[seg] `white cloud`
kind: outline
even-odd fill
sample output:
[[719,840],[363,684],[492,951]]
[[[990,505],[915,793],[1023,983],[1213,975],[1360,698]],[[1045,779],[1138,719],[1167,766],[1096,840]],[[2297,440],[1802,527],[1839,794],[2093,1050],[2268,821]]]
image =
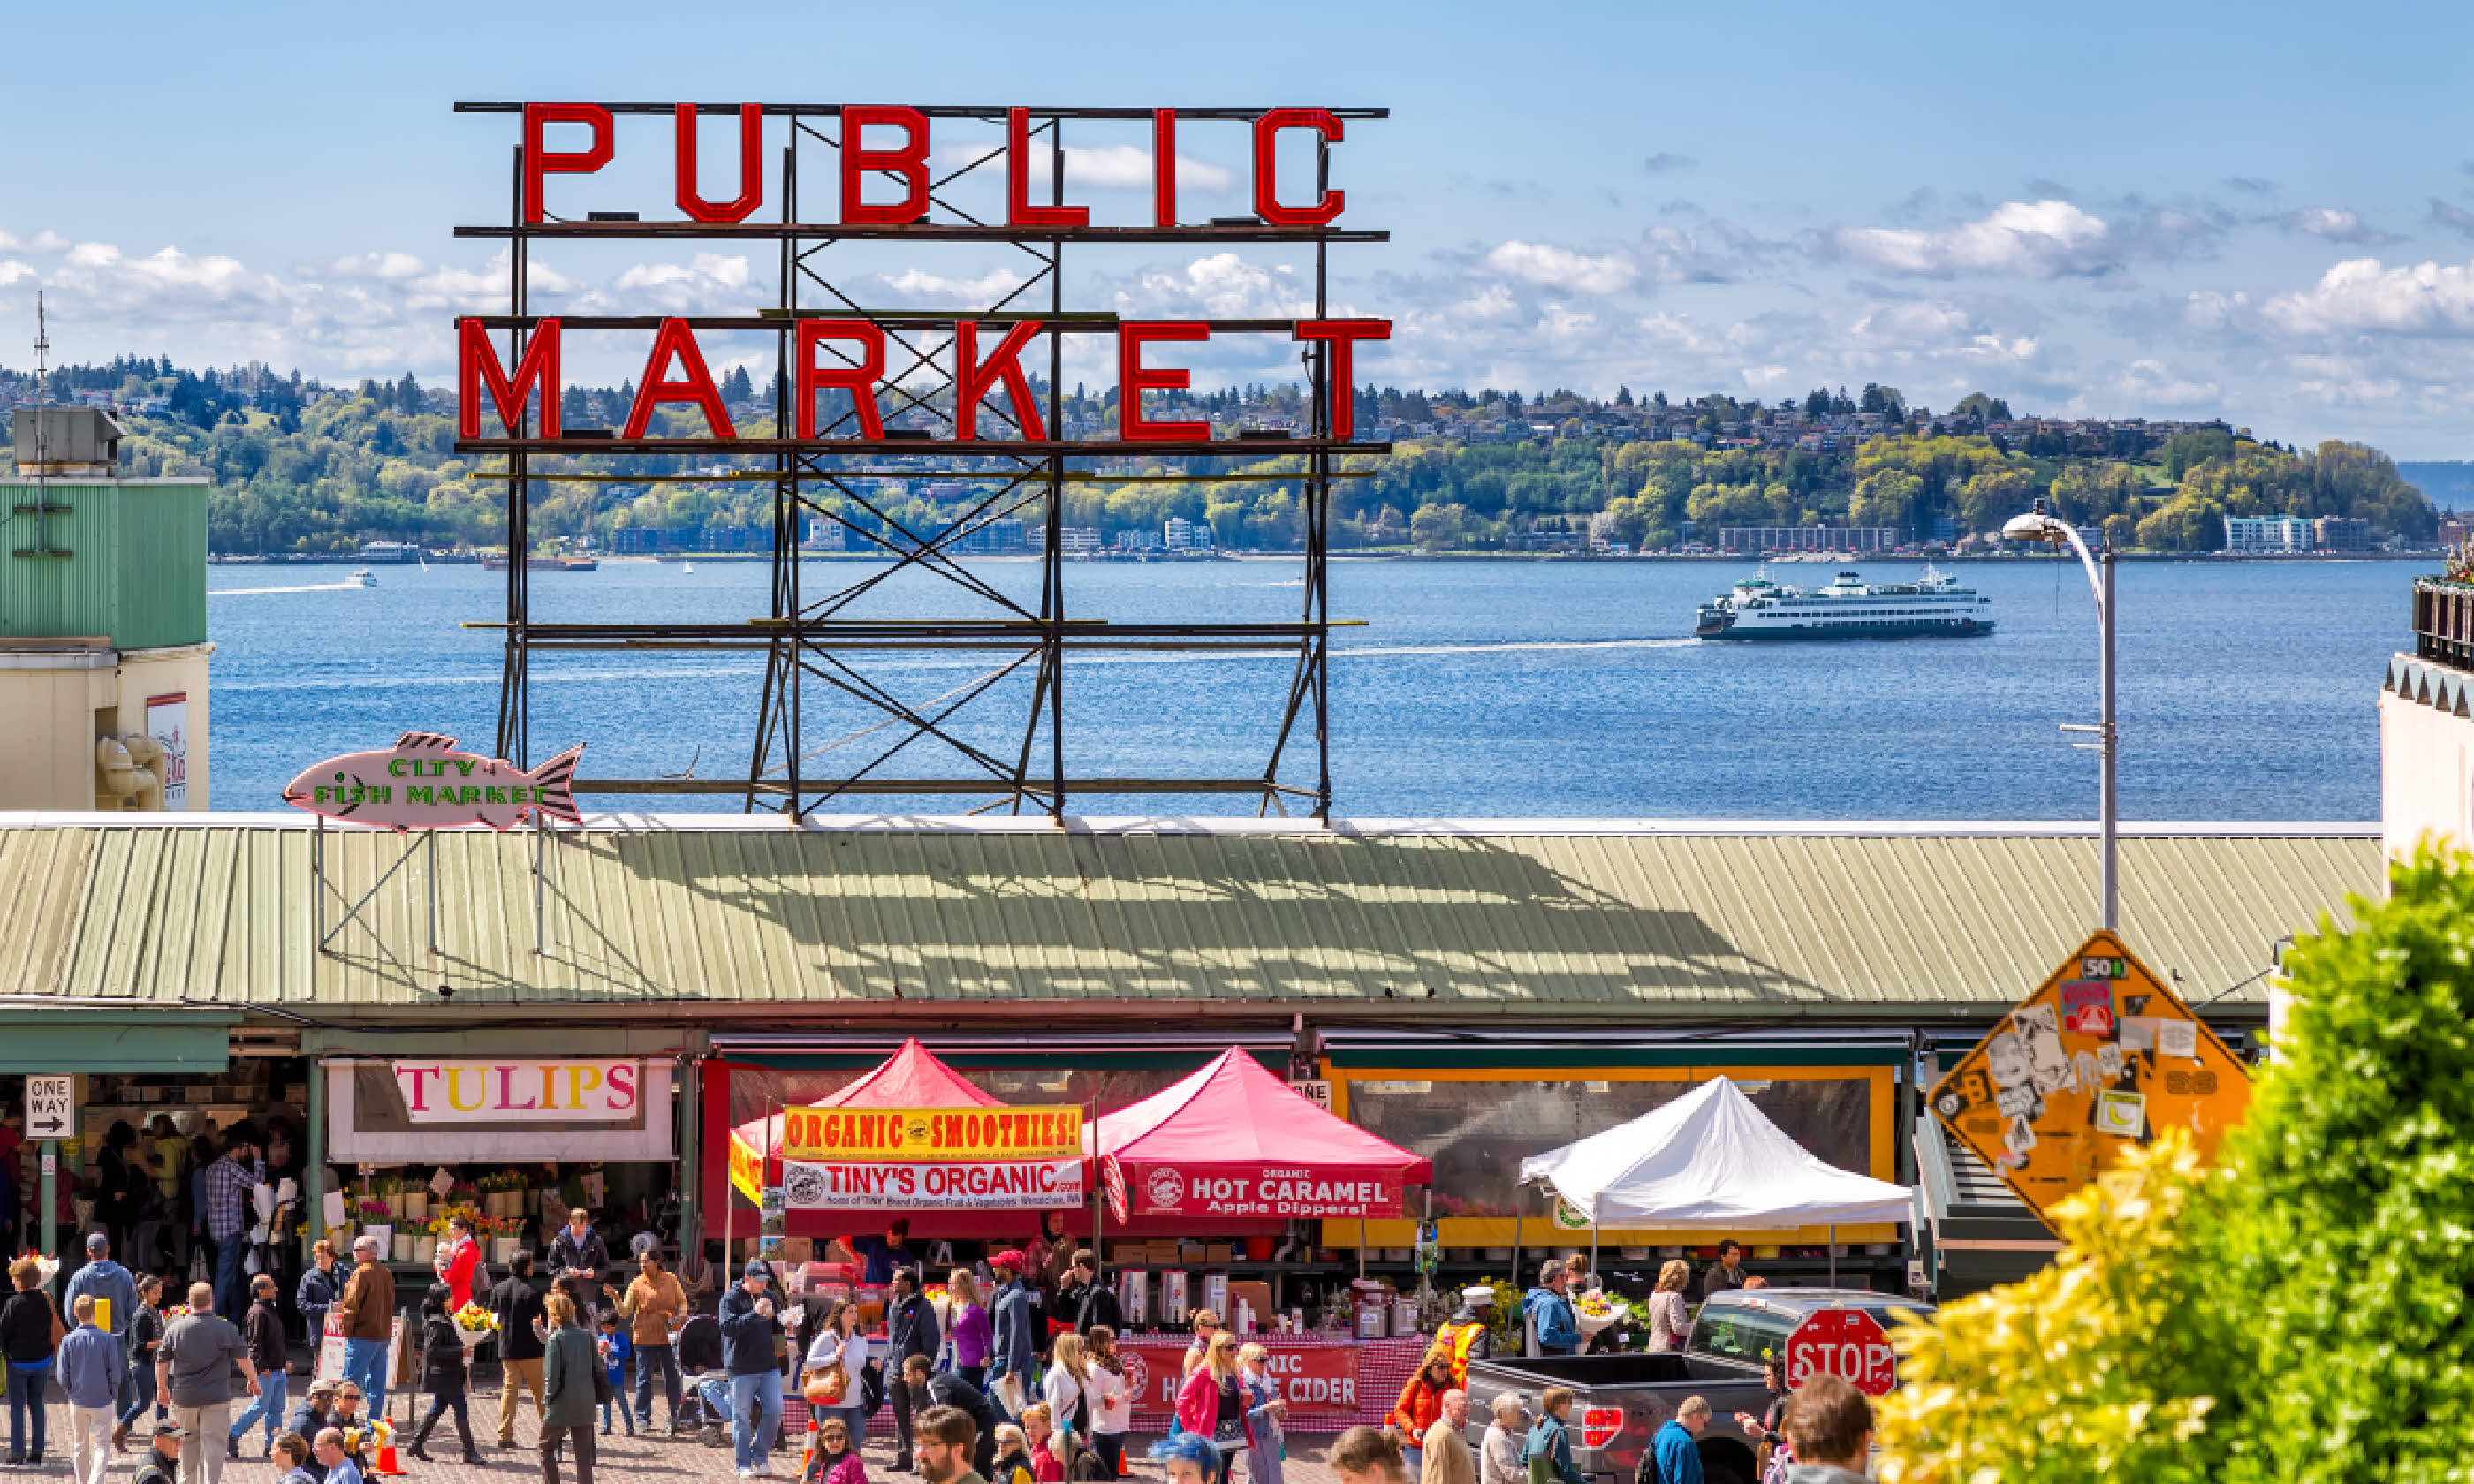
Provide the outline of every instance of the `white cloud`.
[[894,275],[879,275],[877,279],[887,291],[918,304],[956,309],[978,308],[996,303],[1028,280],[1004,269],[995,270],[976,278],[938,275],[913,267]]
[[1610,294],[1628,288],[1639,276],[1637,267],[1623,254],[1615,252],[1592,256],[1557,247],[1516,240],[1503,243],[1489,252],[1484,260],[1491,269],[1541,286],[1589,294]]
[[[1911,275],[1944,277],[1967,273],[2045,278],[2103,274],[2118,265],[2118,249],[2107,222],[2070,202],[2049,199],[2035,202],[2007,202],[1979,219],[1945,228],[1839,227],[1827,234],[1827,243],[1840,254],[1886,272]],[[2178,213],[2163,213],[2157,226],[2169,234],[2185,234],[2198,224]]]
[[1196,258],[1180,268],[1162,266],[1148,267],[1111,295],[1113,308],[1123,315],[1148,317],[1258,318],[1298,317],[1312,312],[1311,289],[1291,266],[1283,264],[1267,267],[1246,261],[1231,251]]
[[2334,242],[2362,246],[2381,246],[2402,240],[2367,223],[2357,213],[2348,209],[2329,207],[2307,207],[2289,212],[2280,219],[2289,229]]
[[0,251],[23,251],[36,252],[59,252],[71,247],[69,240],[47,228],[37,233],[31,239],[23,239],[4,230],[0,230]]
[[2118,384],[2120,393],[2137,404],[2177,407],[2214,405],[2222,398],[2219,382],[2177,374],[2157,359],[2136,359],[2125,369]]
[[2388,268],[2373,256],[2336,263],[2310,288],[2270,298],[2260,310],[2269,325],[2292,335],[2373,333],[2403,335],[2455,335],[2474,333],[2474,264],[2443,264],[2432,261]]
[[330,265],[329,272],[341,277],[372,277],[383,279],[402,279],[420,274],[425,266],[421,258],[413,254],[400,251],[371,251],[338,258]]
[[[1067,184],[1103,188],[1150,190],[1152,186],[1153,154],[1150,150],[1131,145],[1081,148],[1069,146],[1064,150]],[[1223,167],[1181,155],[1176,156],[1177,183],[1180,189],[1190,187],[1204,191],[1225,191],[1234,185],[1234,174]]]

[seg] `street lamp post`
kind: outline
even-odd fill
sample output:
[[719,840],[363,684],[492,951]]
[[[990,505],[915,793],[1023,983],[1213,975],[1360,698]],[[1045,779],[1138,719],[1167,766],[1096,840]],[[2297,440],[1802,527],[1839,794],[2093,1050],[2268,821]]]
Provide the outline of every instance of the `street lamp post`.
[[2118,813],[2116,682],[2115,556],[2108,538],[2100,554],[2092,554],[2073,525],[2046,513],[2044,500],[2038,499],[2033,510],[2007,522],[2001,533],[2005,539],[2067,544],[2077,556],[2088,575],[2098,612],[2100,648],[2100,719],[2097,727],[2064,724],[2063,730],[2095,733],[2097,741],[2073,745],[2098,751],[2100,760],[2100,926],[2108,932],[2118,930]]

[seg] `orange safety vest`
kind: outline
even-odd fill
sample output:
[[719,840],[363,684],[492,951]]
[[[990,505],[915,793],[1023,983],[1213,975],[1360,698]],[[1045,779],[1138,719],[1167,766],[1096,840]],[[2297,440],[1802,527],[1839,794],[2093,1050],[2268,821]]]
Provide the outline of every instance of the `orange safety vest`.
[[1455,1385],[1465,1388],[1474,1345],[1488,1328],[1481,1322],[1463,1326],[1446,1325],[1438,1332],[1438,1342],[1448,1345]]

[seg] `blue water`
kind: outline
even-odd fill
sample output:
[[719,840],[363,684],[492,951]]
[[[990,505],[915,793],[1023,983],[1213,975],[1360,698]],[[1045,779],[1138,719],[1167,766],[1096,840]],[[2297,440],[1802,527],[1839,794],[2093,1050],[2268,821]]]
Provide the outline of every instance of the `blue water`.
[[[1825,644],[1710,644],[1688,638],[1695,605],[1753,569],[1748,564],[1340,562],[1332,567],[1332,616],[1366,621],[1334,635],[1331,755],[1336,812],[1357,816],[2085,819],[2095,812],[2097,762],[2056,726],[2096,719],[2096,631],[2088,587],[2076,566],[1960,564],[1955,573],[1994,599],[1990,638]],[[2123,814],[2130,819],[2337,821],[2377,817],[2375,698],[2387,656],[2406,643],[2410,562],[2123,564],[2120,570]],[[212,803],[223,810],[276,807],[282,784],[318,758],[389,742],[402,730],[445,730],[483,753],[494,743],[501,655],[496,632],[458,627],[500,611],[504,575],[443,565],[379,568],[376,588],[339,587],[342,566],[221,566],[210,573]],[[744,777],[763,671],[760,658],[536,653],[532,758],[585,741],[584,777]],[[1259,777],[1287,695],[1285,660],[1149,654],[1081,658],[1067,666],[1068,777]],[[1299,562],[1252,561],[1176,565],[1077,564],[1068,569],[1069,615],[1128,621],[1295,619],[1302,598]],[[536,618],[736,621],[764,613],[764,564],[614,562],[593,573],[533,573]],[[883,714],[812,676],[804,688],[814,773],[847,770],[902,738]],[[1002,657],[855,655],[850,675],[933,712],[1004,664]],[[1028,664],[951,717],[952,732],[1008,764],[1021,747]],[[910,572],[861,600],[846,616],[992,616],[989,601]],[[1250,799],[1080,797],[1075,813],[1253,813]],[[884,778],[967,774],[944,743],[921,739],[874,770]],[[1035,564],[988,561],[967,569],[1001,593],[1032,607]],[[958,812],[985,799],[844,800],[838,812]],[[801,569],[806,598],[874,574],[872,564],[813,562]],[[588,802],[588,807],[734,808],[728,800],[688,798]],[[1312,784],[1311,737],[1300,729],[1288,780]],[[1829,566],[1775,567],[1783,581],[1824,583]],[[1874,581],[1913,577],[1912,563],[1863,564]]]

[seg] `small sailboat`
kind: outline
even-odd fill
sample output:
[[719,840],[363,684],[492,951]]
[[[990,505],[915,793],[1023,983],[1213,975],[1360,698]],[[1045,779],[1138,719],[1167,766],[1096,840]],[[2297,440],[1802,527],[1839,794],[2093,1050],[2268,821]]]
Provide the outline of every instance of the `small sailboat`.
[[683,575],[692,575],[695,570],[691,562],[683,562],[682,568]]

